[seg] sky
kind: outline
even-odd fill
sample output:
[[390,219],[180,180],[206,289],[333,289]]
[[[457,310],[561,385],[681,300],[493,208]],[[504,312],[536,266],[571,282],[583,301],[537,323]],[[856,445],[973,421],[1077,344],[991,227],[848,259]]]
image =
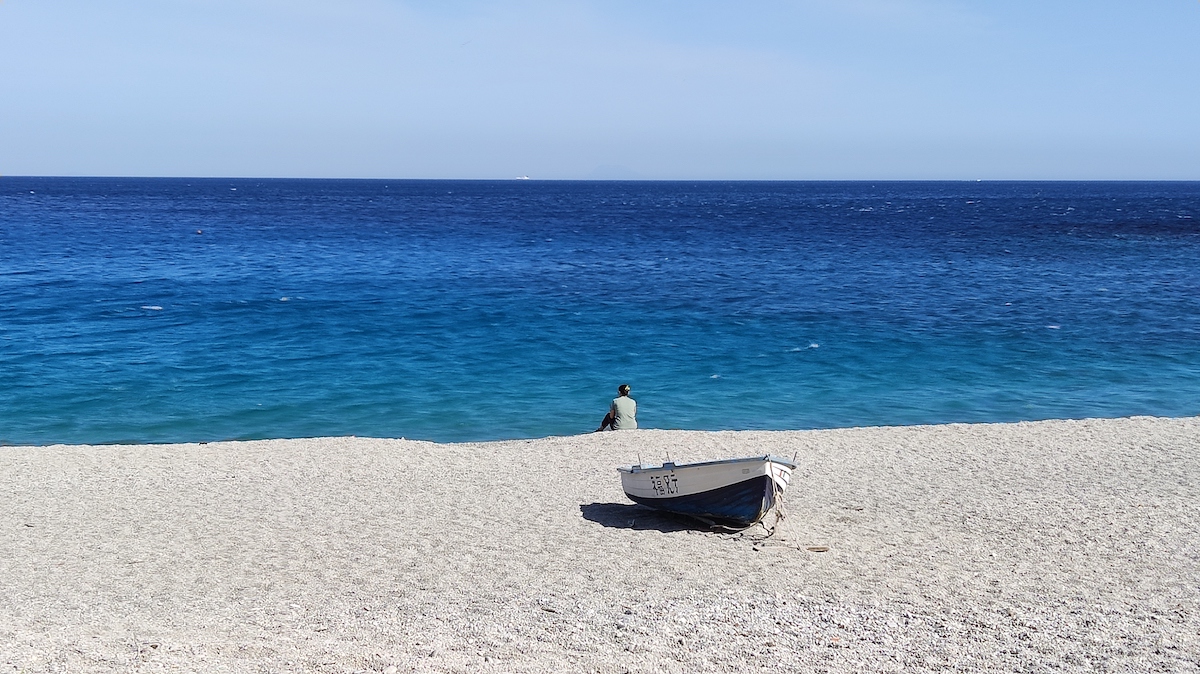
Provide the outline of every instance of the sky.
[[1200,0],[686,0],[578,0],[491,2],[468,0],[0,0],[0,175],[295,177],[361,178],[794,180],[1027,179],[1200,180]]

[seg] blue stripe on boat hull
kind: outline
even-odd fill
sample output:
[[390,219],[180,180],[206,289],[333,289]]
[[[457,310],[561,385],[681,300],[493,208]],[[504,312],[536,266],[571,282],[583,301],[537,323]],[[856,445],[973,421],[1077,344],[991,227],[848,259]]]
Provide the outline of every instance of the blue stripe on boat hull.
[[775,496],[773,481],[769,476],[763,475],[731,485],[691,495],[667,498],[644,498],[625,493],[631,500],[642,505],[669,512],[711,520],[718,523],[746,526],[754,525],[773,507]]

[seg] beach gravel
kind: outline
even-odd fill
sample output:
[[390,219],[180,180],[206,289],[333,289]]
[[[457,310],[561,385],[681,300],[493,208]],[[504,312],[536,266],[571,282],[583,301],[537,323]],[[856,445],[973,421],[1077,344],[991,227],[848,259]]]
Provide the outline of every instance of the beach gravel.
[[[330,438],[172,445],[0,447],[0,672],[893,672],[1200,672],[1200,418],[1140,418],[778,432],[629,431],[490,443],[444,444],[390,439]],[[765,454],[796,458],[798,467],[773,536],[760,526],[740,534],[720,533],[631,504],[622,493],[616,466],[671,458],[678,462]]]

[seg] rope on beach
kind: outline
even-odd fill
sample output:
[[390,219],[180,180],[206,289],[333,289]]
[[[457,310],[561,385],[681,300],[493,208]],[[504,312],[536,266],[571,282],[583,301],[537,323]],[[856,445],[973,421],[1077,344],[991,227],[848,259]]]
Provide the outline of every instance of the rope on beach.
[[775,520],[769,529],[761,519],[760,522],[768,533],[762,540],[770,539],[776,532],[780,523],[786,519],[786,512],[784,507],[783,490],[778,484],[773,482],[774,498],[774,503],[770,512],[775,514]]

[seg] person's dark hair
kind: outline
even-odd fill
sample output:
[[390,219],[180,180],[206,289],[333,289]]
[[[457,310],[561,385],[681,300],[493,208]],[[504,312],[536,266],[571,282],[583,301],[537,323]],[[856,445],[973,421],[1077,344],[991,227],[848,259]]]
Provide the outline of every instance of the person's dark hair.
[[622,395],[627,395],[631,387],[627,384],[621,384],[618,388],[618,393]]

